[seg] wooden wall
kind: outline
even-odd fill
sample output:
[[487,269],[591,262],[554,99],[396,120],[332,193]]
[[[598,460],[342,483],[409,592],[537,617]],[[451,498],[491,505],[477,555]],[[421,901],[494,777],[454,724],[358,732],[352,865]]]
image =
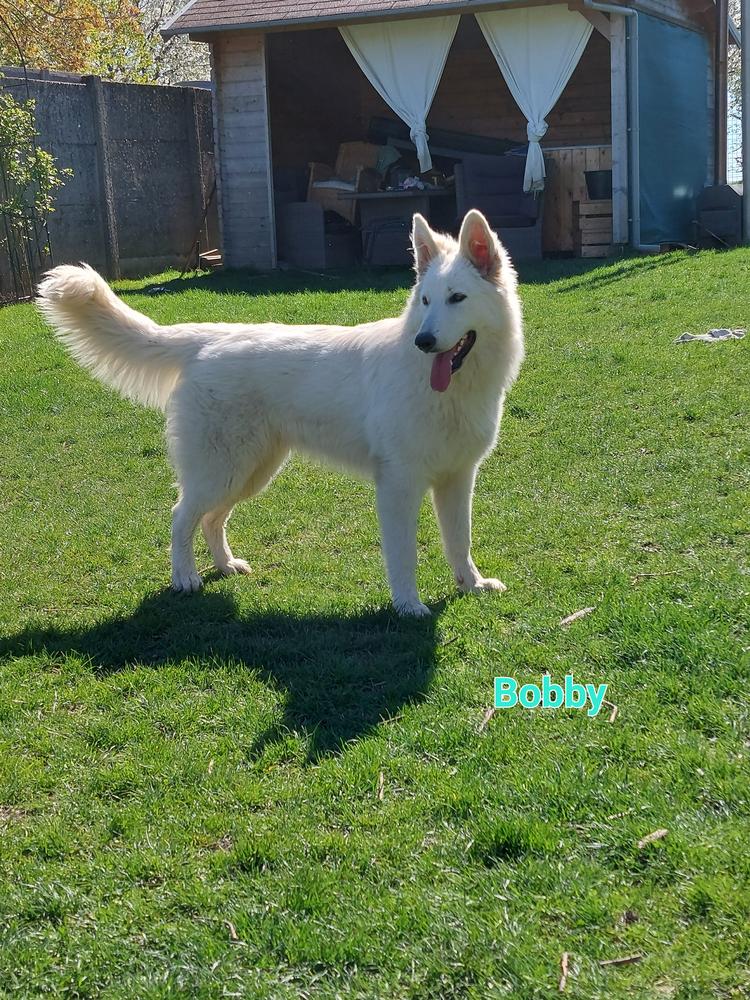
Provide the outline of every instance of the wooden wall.
[[287,31],[267,35],[270,115],[274,165],[287,168],[303,166],[312,160],[334,164],[340,142],[365,138],[368,123],[362,121],[360,110],[360,93],[364,84],[370,87],[336,28],[300,31]]
[[214,129],[215,147],[219,152],[219,170],[216,175],[221,237],[225,263],[230,267],[252,267],[270,269],[276,266],[275,235],[270,164],[271,159],[266,78],[266,55],[265,34],[258,32],[236,32],[220,36],[211,44],[212,72],[216,85],[214,104]]

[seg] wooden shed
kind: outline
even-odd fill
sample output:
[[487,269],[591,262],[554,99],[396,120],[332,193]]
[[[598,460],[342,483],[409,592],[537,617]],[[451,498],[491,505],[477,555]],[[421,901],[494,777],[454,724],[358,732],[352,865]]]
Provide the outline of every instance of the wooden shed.
[[[580,0],[564,4],[438,0],[192,0],[162,29],[165,36],[180,33],[210,45],[214,80],[214,122],[222,251],[227,267],[275,268],[286,240],[312,241],[317,217],[304,206],[312,197],[323,206],[322,225],[340,208],[342,217],[361,227],[361,211],[397,231],[404,207],[428,205],[445,228],[462,206],[450,201],[449,190],[462,169],[462,158],[521,157],[526,171],[518,180],[540,201],[539,244],[545,254],[586,252],[587,232],[599,231],[602,254],[618,244],[645,247],[690,241],[697,194],[706,186],[726,180],[726,58],[728,23],[725,0],[638,0],[626,4]],[[396,149],[428,187],[409,196],[402,188],[408,168],[393,179],[370,147]],[[585,171],[602,171],[603,192],[589,191]],[[315,175],[327,180],[310,185],[310,164],[328,165]],[[533,145],[542,151],[544,167],[532,162]],[[337,165],[344,174],[345,189],[336,190]],[[504,161],[511,173],[518,169],[518,159]],[[424,124],[413,104],[424,102]]]

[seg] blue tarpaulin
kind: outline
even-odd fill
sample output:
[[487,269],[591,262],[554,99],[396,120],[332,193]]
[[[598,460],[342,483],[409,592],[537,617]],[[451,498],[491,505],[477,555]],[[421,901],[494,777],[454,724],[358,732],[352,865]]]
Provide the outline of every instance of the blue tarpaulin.
[[695,218],[695,199],[705,185],[709,148],[708,78],[710,57],[706,36],[639,13],[638,20],[639,122],[641,243],[688,242],[692,235],[691,221]]

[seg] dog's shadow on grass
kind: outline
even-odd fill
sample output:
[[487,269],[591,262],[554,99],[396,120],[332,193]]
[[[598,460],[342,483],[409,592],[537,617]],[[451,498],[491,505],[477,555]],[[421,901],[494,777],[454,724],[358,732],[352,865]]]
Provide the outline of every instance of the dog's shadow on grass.
[[146,597],[133,613],[80,628],[30,627],[0,641],[0,657],[29,655],[77,655],[90,661],[92,671],[99,676],[134,667],[158,668],[163,663],[210,663],[248,671],[248,682],[261,680],[281,693],[284,704],[283,717],[256,739],[253,752],[259,755],[268,744],[285,739],[291,730],[308,735],[310,761],[337,752],[410,704],[421,701],[429,688],[435,662],[437,615],[420,619],[400,619],[390,610],[375,610],[349,616],[332,614],[296,614],[279,611],[240,614],[232,593],[208,590],[187,597],[163,592]]

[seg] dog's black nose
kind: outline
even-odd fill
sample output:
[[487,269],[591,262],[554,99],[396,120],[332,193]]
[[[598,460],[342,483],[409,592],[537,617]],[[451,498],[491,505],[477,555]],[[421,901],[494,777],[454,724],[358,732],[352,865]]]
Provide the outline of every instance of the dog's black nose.
[[436,344],[436,338],[434,334],[430,332],[420,331],[415,339],[415,345],[422,351],[429,354],[434,348]]

